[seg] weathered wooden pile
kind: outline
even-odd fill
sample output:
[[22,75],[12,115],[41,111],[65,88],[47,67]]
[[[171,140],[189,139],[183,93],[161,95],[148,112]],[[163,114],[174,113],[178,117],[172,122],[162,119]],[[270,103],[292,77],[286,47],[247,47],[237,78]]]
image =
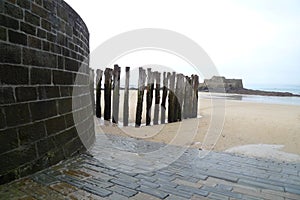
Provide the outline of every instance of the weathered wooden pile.
[[[137,99],[135,125],[137,127],[141,126],[142,116],[143,111],[144,93],[146,89],[146,124],[148,127],[151,123],[151,113],[153,102],[153,95],[154,97],[154,106],[153,125],[159,124],[159,118],[161,124],[166,123],[166,110],[167,112],[167,122],[169,123],[181,121],[182,119],[193,118],[197,118],[198,102],[198,97],[199,77],[196,75],[192,75],[191,77],[169,72],[163,72],[162,77],[162,88],[161,85],[161,73],[156,71],[152,72],[150,67],[147,70],[147,74],[145,69],[139,68],[138,90]],[[114,65],[114,69],[108,68],[104,70],[104,120],[111,121],[117,124],[119,121],[119,112],[120,80],[121,69],[118,65]],[[125,67],[125,81],[123,109],[123,126],[128,126],[129,108],[129,89],[130,67]],[[101,87],[103,71],[97,68],[96,75],[96,117],[101,118]],[[167,96],[168,98],[168,109],[166,106]],[[162,91],[162,98],[161,95],[161,89]],[[111,100],[111,96],[114,98]]]

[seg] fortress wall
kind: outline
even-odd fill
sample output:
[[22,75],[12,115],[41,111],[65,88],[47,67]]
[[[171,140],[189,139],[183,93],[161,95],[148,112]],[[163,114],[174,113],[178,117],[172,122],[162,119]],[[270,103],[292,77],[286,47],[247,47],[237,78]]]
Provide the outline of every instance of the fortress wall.
[[[0,7],[0,119],[0,183],[4,183],[27,175],[52,165],[66,158],[86,150],[79,136],[90,142],[94,139],[94,130],[89,85],[89,32],[84,22],[74,10],[62,0],[0,0]],[[72,93],[76,90],[76,94]]]

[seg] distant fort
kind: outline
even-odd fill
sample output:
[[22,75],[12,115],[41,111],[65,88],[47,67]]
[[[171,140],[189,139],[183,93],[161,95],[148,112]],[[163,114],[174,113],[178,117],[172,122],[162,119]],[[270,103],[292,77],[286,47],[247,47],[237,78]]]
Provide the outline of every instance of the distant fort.
[[300,95],[293,94],[288,92],[281,92],[265,91],[248,89],[244,88],[243,85],[242,79],[226,79],[225,77],[221,76],[214,76],[210,79],[205,79],[203,83],[199,83],[199,86],[198,90],[208,92],[208,91],[213,92],[224,92],[228,93],[245,94],[254,95],[273,96],[297,96],[299,97]]

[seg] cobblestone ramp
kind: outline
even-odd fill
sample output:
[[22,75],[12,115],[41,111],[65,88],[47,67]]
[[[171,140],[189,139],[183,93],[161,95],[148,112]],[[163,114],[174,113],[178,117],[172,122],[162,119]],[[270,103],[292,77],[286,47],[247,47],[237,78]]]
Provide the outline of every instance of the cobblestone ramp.
[[[0,199],[7,199],[122,199],[228,199],[300,199],[300,163],[288,163],[279,161],[244,157],[227,153],[205,152],[194,149],[185,149],[173,146],[168,149],[169,158],[164,158],[160,155],[156,155],[157,150],[167,147],[163,144],[117,136],[108,135],[109,143],[104,143],[98,137],[96,146],[89,152],[73,158],[40,172],[8,184],[0,186]],[[183,152],[181,156],[169,165],[164,161],[176,158],[177,152]],[[152,153],[153,157],[141,160],[139,158]]]

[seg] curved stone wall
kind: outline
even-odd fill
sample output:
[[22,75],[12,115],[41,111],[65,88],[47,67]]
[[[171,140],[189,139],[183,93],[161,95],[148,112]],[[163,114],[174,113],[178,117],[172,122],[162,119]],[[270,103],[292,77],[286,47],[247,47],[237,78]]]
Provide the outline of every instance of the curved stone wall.
[[[0,0],[0,7],[0,91],[0,184],[32,173],[54,164],[65,158],[86,150],[80,139],[78,130],[80,130],[80,136],[84,136],[86,140],[92,141],[94,137],[92,109],[89,86],[89,66],[88,62],[89,52],[89,32],[84,22],[73,9],[62,0]],[[76,97],[72,96],[74,88],[78,91]],[[81,116],[74,122],[74,115]],[[72,99],[76,99],[76,104],[72,103]],[[76,77],[79,81],[75,83]]]

